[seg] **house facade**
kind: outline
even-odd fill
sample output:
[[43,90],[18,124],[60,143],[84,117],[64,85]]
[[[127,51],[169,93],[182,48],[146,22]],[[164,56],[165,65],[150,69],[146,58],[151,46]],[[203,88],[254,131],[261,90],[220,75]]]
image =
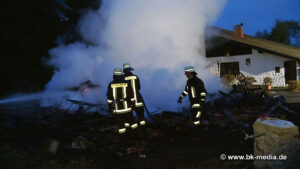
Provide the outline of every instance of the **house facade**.
[[208,30],[206,39],[205,37],[206,60],[210,63],[209,69],[215,74],[220,77],[227,74],[232,74],[236,75],[240,72],[246,76],[253,77],[257,80],[254,84],[264,84],[264,77],[271,77],[273,81],[272,85],[277,87],[284,86],[291,80],[300,80],[300,48],[298,48],[283,44],[246,35],[243,34],[243,27],[239,25],[232,31],[222,29],[214,27]]

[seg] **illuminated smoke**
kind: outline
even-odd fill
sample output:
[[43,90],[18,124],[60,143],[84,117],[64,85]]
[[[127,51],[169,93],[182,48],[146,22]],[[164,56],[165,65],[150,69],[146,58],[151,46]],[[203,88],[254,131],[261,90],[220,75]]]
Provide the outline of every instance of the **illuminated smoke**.
[[83,41],[60,46],[50,51],[51,57],[50,64],[55,66],[57,70],[47,86],[47,91],[63,91],[68,88],[79,84],[86,80],[90,80],[94,83],[101,85],[101,89],[94,92],[87,92],[88,96],[82,97],[79,95],[74,97],[88,101],[105,103],[107,85],[112,79],[112,69],[117,66],[121,67],[123,62],[130,62],[135,71],[133,73],[137,74],[141,79],[142,93],[149,107],[172,109],[175,107],[177,99],[182,91],[186,82],[186,78],[184,75],[184,66],[189,65],[194,65],[200,78],[202,78],[208,91],[213,92],[219,90],[219,81],[205,67],[207,64],[204,57],[204,42],[203,35],[205,27],[216,19],[225,4],[225,0],[104,0],[100,10],[87,13],[82,17],[78,25],[81,36]]

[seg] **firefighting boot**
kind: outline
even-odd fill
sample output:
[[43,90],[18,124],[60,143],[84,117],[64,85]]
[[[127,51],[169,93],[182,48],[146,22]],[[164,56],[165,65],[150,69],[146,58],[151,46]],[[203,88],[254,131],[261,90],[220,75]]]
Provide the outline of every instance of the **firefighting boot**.
[[112,132],[116,135],[123,135],[127,132],[126,128],[119,128],[113,131],[115,132]]
[[146,122],[147,121],[143,120],[139,122],[139,134],[140,138],[144,139],[147,138],[147,131]]
[[133,140],[135,140],[139,138],[139,126],[131,128],[131,130],[130,135]]
[[127,133],[126,128],[118,128],[114,130],[113,133],[113,137],[112,142],[115,144],[120,144],[118,143],[122,142],[123,138],[126,134]]

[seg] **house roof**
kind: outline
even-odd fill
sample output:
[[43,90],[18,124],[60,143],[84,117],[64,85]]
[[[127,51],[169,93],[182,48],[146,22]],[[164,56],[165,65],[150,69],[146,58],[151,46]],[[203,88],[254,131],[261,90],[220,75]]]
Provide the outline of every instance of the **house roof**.
[[251,36],[249,35],[244,34],[244,39],[239,38],[234,36],[234,32],[229,30],[223,29],[216,27],[210,27],[208,31],[210,32],[208,33],[214,36],[218,36],[223,38],[241,43],[252,47],[258,49],[263,50],[268,52],[295,59],[300,60],[300,48],[289,45],[284,44],[268,40]]

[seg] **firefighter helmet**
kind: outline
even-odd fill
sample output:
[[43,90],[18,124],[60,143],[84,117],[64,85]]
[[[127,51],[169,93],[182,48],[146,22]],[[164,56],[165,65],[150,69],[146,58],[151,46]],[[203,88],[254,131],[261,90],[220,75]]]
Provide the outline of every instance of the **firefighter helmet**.
[[135,70],[131,67],[130,63],[124,63],[123,65],[123,69],[124,71],[128,71]]
[[193,66],[186,66],[185,68],[185,72],[195,72],[195,70]]
[[118,75],[116,76],[123,75],[123,72],[121,68],[117,67],[115,69],[114,67],[113,75]]

